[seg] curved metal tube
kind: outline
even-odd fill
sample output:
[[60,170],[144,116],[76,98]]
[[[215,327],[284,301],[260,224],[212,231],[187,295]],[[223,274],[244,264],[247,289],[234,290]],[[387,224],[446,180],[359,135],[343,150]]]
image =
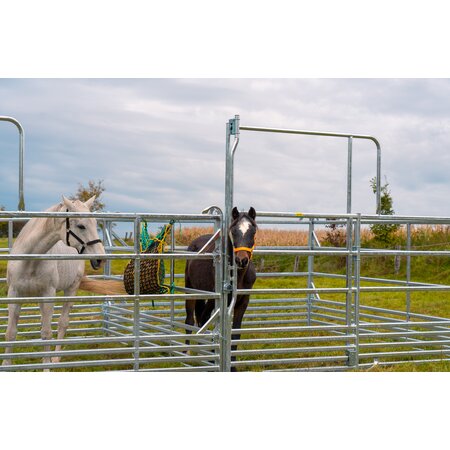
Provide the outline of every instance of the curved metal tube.
[[[377,174],[376,178],[377,184],[376,200],[377,206],[377,214],[380,214],[381,200],[381,147],[379,141],[374,136],[349,133],[326,132],[302,130],[259,127],[239,125],[240,130],[264,132],[306,135],[333,137],[340,137],[347,138],[351,142],[352,139],[361,139],[370,140],[375,143],[377,150]],[[351,207],[350,198],[348,198],[347,209],[347,213],[351,212]],[[349,165],[351,165],[351,143],[349,143]],[[349,177],[351,177],[350,173]]]
[[24,178],[23,177],[24,155],[24,130],[22,126],[19,121],[14,118],[7,116],[0,116],[0,121],[4,121],[12,123],[18,128],[19,134],[19,197],[18,210],[21,211],[25,210],[24,192],[23,183]]
[[294,134],[311,135],[324,136],[335,137],[345,137],[347,138],[351,137],[355,138],[372,140],[379,148],[380,146],[378,141],[375,137],[368,135],[360,135],[352,133],[323,132],[316,131],[302,130],[286,129],[274,128],[260,127],[248,126],[240,125],[239,129],[249,131],[269,132],[280,133]]

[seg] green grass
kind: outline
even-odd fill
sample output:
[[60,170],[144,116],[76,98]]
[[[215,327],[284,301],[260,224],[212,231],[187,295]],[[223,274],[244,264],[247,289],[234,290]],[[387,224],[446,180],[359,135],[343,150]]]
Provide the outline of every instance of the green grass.
[[[450,284],[450,258],[434,257],[417,257],[412,259],[412,281],[418,281],[445,284]],[[444,292],[422,292],[411,294],[411,311],[415,313],[450,318],[450,293]],[[395,275],[393,258],[376,257],[363,259],[361,269],[361,276],[406,279],[406,263],[402,260],[399,273]],[[405,293],[394,292],[389,294],[371,293],[361,293],[360,305],[404,311],[406,306],[406,298]],[[417,364],[409,363],[387,366],[372,366],[369,371],[450,371],[450,362],[443,361]],[[282,277],[284,278],[260,278],[256,281],[255,288],[295,288],[306,287],[306,278]],[[324,272],[345,273],[345,262],[328,257],[315,257],[315,270]],[[265,269],[280,271],[292,271],[294,258],[266,257],[264,264]],[[315,277],[316,287],[345,287],[345,280],[319,278]],[[112,273],[122,274],[128,261],[112,261]],[[325,298],[329,300],[343,301],[343,294],[327,294]],[[184,273],[184,261],[176,261],[175,268],[176,273]],[[0,261],[0,277],[6,277],[6,262]],[[301,258],[298,271],[306,271],[307,258]],[[0,297],[6,297],[6,284],[0,283]],[[260,371],[261,367],[247,366],[245,370]],[[130,357],[130,355],[113,355],[110,359],[117,358]],[[6,239],[0,239],[0,247],[6,247]],[[250,359],[265,359],[268,355],[259,355]],[[94,273],[87,262],[86,267],[87,273]],[[257,266],[261,265],[260,258],[254,258]],[[86,348],[86,346],[71,346],[70,349]],[[118,369],[131,368],[131,366],[117,366]],[[101,370],[101,368],[87,368],[86,370]],[[363,287],[375,284],[364,282]],[[286,367],[273,365],[274,369]],[[92,345],[88,348],[99,348],[101,347]],[[79,295],[90,295],[80,291]],[[239,357],[238,360],[245,360],[245,357]],[[33,360],[24,360],[19,362],[29,362]],[[261,296],[261,298],[270,298],[270,296]],[[255,348],[250,345],[244,348]],[[286,333],[278,336],[288,336]],[[170,265],[166,263],[167,270]],[[40,322],[36,317],[35,322]],[[313,353],[309,357],[317,354]],[[258,347],[264,348],[264,345]]]
[[[418,292],[411,294],[411,312],[415,313],[447,318],[450,317],[450,293],[444,292]],[[397,292],[388,293],[361,293],[360,300],[360,305],[402,311],[406,311],[406,300],[405,293]],[[387,366],[381,365],[370,368],[371,371],[450,371],[450,361],[440,361],[442,362],[419,363],[421,364],[407,363]],[[299,288],[307,286],[306,278],[299,279],[295,278],[267,278],[265,279],[259,278],[255,284],[254,288]],[[317,288],[326,288],[345,287],[345,280],[322,278],[316,277],[314,281]],[[342,294],[337,294],[329,293],[321,297],[329,300],[340,301],[344,301]],[[362,282],[360,286],[381,286],[381,283],[376,283]],[[259,297],[266,298],[271,298],[267,295]],[[288,334],[276,335],[288,337]],[[319,356],[319,354],[311,354],[310,356]],[[390,317],[390,314],[385,314],[386,317]],[[320,333],[315,333],[312,335],[320,335]],[[363,371],[368,369],[360,369]]]

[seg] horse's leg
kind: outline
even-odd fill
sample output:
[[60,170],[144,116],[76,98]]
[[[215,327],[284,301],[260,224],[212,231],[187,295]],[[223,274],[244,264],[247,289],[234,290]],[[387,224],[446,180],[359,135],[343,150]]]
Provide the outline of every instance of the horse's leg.
[[[41,338],[44,340],[48,340],[52,339],[52,334],[51,323],[53,315],[54,307],[54,303],[50,303],[40,302],[41,316],[41,321],[42,325],[41,332]],[[51,359],[49,355],[42,358],[44,364],[50,363]],[[50,345],[46,345],[43,347],[43,351],[48,352],[50,351]],[[52,296],[51,294],[47,296]]]
[[[64,338],[66,332],[70,322],[69,318],[69,314],[74,302],[65,302],[62,307],[61,314],[58,323],[57,339],[60,340]],[[52,357],[52,363],[56,363],[60,362],[61,358],[60,356]],[[64,296],[71,296],[75,295],[76,291],[75,289],[75,293],[70,291],[65,291]],[[61,349],[61,344],[57,344],[55,347],[55,352],[59,352]]]
[[195,314],[196,322],[198,327],[202,327],[204,323],[202,319],[203,319],[205,308],[205,300],[204,300],[199,299],[195,301]]
[[[20,303],[13,303],[8,305],[8,322],[7,329],[5,335],[5,341],[15,341],[17,334],[17,326],[20,314],[21,307]],[[8,297],[15,297],[17,296],[13,288],[11,286],[8,290]],[[5,358],[2,363],[3,366],[10,365],[11,363],[11,359]],[[5,347],[5,353],[11,353],[11,347]]]
[[[250,296],[245,294],[244,296],[238,296],[238,298],[234,310],[232,329],[240,329],[242,324],[243,317],[248,305]],[[241,335],[239,334],[232,334],[232,340],[239,340]],[[234,351],[237,349],[237,344],[231,345],[231,350]],[[236,367],[232,367],[230,371],[237,371]],[[232,356],[231,361],[235,361],[236,357]]]
[[[188,325],[193,326],[195,325],[195,321],[194,316],[196,300],[186,300],[185,304],[186,314],[185,324]],[[190,330],[186,329],[186,334],[190,334],[193,332]],[[186,339],[186,345],[189,345],[190,341]]]
[[201,327],[208,321],[210,317],[215,305],[215,301],[213,300],[210,300],[206,301],[206,305],[203,307],[198,325]]
[[[57,267],[60,283],[63,279],[68,284],[62,283],[65,297],[73,297],[77,295],[77,291],[80,285],[81,279],[83,277],[85,268],[85,263],[82,261],[68,260],[70,261],[62,261],[58,262]],[[63,304],[60,317],[58,322],[57,337],[58,341],[64,339],[65,334],[69,325],[69,314],[74,302],[69,302],[65,301]],[[61,358],[60,356],[52,356],[52,362],[56,363],[60,362]],[[59,352],[62,346],[60,343],[55,346],[55,352]],[[63,251],[67,251],[66,247]]]

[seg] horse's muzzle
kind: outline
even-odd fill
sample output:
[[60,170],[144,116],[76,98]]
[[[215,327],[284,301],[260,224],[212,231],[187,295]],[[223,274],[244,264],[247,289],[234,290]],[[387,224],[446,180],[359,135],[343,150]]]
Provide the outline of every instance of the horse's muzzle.
[[94,259],[90,260],[91,267],[95,270],[97,270],[102,266],[103,260],[97,260]]
[[247,267],[249,263],[249,258],[246,256],[242,258],[239,258],[237,255],[235,258],[235,261],[238,267],[243,269]]

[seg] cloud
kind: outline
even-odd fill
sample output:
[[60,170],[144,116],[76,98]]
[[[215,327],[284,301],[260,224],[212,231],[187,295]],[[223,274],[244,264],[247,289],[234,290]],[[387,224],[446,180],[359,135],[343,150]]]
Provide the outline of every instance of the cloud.
[[[27,79],[9,80],[1,79],[0,84],[1,112],[15,117],[24,124],[26,135],[25,196],[28,209],[42,209],[58,201],[61,194],[75,193],[78,182],[86,183],[88,179],[103,179],[106,187],[105,200],[108,209],[115,211],[135,211],[197,213],[210,204],[224,205],[225,123],[236,114],[241,114],[241,123],[250,125],[370,134],[378,137],[382,146],[382,171],[389,181],[396,213],[450,215],[448,175],[450,168],[450,81],[446,79]],[[260,210],[275,210],[321,212],[345,212],[347,143],[345,139],[261,134],[243,131],[236,157],[236,202],[241,209],[253,206]],[[375,146],[370,142],[354,140],[353,211],[374,212],[374,197],[368,180],[375,175]],[[3,155],[0,170],[0,203],[14,210],[17,202],[17,135],[0,123],[0,147]]]

